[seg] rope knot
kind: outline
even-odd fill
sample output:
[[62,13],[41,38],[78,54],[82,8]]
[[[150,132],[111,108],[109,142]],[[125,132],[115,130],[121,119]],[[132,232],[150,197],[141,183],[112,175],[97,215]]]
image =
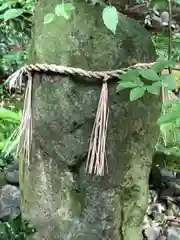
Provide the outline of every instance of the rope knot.
[[110,77],[109,78],[108,74],[105,74],[103,80],[102,79],[103,83],[107,83],[107,82]]

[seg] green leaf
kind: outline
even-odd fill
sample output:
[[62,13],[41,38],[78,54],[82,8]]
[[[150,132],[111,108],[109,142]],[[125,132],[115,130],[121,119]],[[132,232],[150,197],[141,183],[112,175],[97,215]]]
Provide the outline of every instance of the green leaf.
[[180,112],[180,101],[178,102],[177,103],[172,105],[172,109],[174,109],[176,111]]
[[176,2],[179,6],[180,4],[180,0],[176,0]]
[[10,9],[5,12],[3,16],[4,16],[4,20],[6,21],[12,19],[13,19],[23,14],[21,13],[24,13],[24,9],[20,8],[18,9]]
[[50,13],[49,13],[45,15],[44,20],[44,24],[48,24],[52,22],[54,20],[55,16],[54,14]]
[[137,86],[144,86],[144,82],[140,79],[138,70],[133,70],[135,69],[131,70],[130,70],[126,73],[120,76],[120,78],[122,81],[131,82],[135,84]]
[[159,60],[150,68],[153,70],[157,73],[160,73],[163,69],[174,66],[175,62],[172,60]]
[[3,3],[1,7],[0,5],[0,11],[3,11],[8,8],[9,4],[7,3]]
[[140,80],[140,77],[135,77],[133,81],[136,85],[140,87],[144,86],[144,82]]
[[139,77],[139,73],[138,70],[133,69],[128,71],[127,72],[127,73],[120,75],[119,79],[120,78],[122,80],[128,81],[126,80],[134,81],[135,78]]
[[1,234],[6,233],[6,229],[3,223],[0,223],[0,232]]
[[174,105],[179,105],[180,101],[179,99],[175,100],[168,100],[163,103],[163,107],[166,108],[172,107]]
[[0,108],[0,119],[2,119],[11,121],[15,120],[13,121],[18,122],[20,121],[20,117],[18,113],[13,112],[4,108]]
[[168,5],[167,2],[167,0],[160,0],[156,2],[154,6],[156,9],[166,9]]
[[159,94],[162,84],[159,80],[158,82],[153,83],[152,85],[146,86],[147,91],[150,93],[157,95]]
[[134,83],[132,82],[123,81],[119,82],[119,85],[117,86],[117,90],[116,91],[118,92],[123,89],[132,88],[136,87],[138,86]]
[[151,0],[151,3],[154,9],[159,9],[157,10],[162,9],[166,9],[168,2],[167,0]]
[[115,35],[116,31],[116,30],[118,22],[118,12],[116,8],[112,6],[108,6],[104,8],[103,11],[102,16],[104,23],[108,29],[112,31]]
[[123,79],[123,81],[120,81],[120,86],[122,82],[123,86],[125,83],[129,84],[129,83],[134,86],[131,87],[144,86],[144,83],[139,79],[141,78],[137,77],[133,79],[127,78],[128,79]]
[[151,69],[141,69],[140,71],[139,69],[139,74],[144,78],[148,80],[155,81],[161,80],[160,79],[160,78],[156,72]]
[[62,4],[57,4],[55,8],[55,14],[58,16],[63,16],[65,19],[69,20],[71,16],[73,10],[75,9],[73,5],[71,4],[73,3],[66,3]]
[[176,79],[171,75],[162,75],[161,77],[163,84],[163,86],[167,87],[169,90],[173,90],[176,89]]
[[160,116],[159,120],[158,118],[158,123],[159,125],[171,122],[173,122],[178,118],[180,117],[180,112],[174,111],[175,112],[170,112],[165,114],[165,115]]
[[[163,103],[163,108],[166,109],[175,107],[176,110],[180,104],[179,105],[180,101],[179,99],[176,100],[168,100]],[[180,111],[180,108],[179,109]]]
[[130,92],[130,101],[132,101],[136,100],[140,98],[144,95],[145,91],[145,87],[136,87],[138,88],[133,88]]
[[176,119],[176,126],[179,127],[180,127],[180,117]]
[[4,148],[5,144],[5,142],[4,141],[0,141],[0,150],[2,150]]

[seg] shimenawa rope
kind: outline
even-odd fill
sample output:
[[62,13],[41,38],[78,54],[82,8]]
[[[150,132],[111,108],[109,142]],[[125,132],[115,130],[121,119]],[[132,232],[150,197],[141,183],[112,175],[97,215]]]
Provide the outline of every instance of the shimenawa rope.
[[[114,78],[119,78],[120,74],[124,74],[131,69],[135,69],[150,68],[155,62],[152,63],[140,63],[127,68],[123,68],[119,70],[105,71],[87,71],[79,68],[75,68],[63,66],[59,66],[54,64],[33,64],[27,65],[18,70],[9,77],[7,81],[9,84],[9,88],[21,88],[23,80],[24,75],[27,75],[28,81],[26,88],[25,99],[24,103],[23,114],[21,122],[19,135],[20,141],[17,151],[18,154],[23,154],[24,158],[30,163],[30,158],[32,135],[32,118],[31,105],[32,87],[33,81],[31,72],[51,72],[56,73],[62,75],[69,75],[73,76],[78,75],[82,77],[88,78],[92,80],[102,80],[102,88],[101,92],[95,120],[90,139],[88,156],[87,158],[86,171],[89,173],[99,175],[104,175],[105,171],[105,168],[107,168],[107,162],[105,150],[106,138],[109,113],[108,102],[108,91],[107,80]],[[170,98],[177,99],[175,95],[171,93],[168,94],[167,89],[163,88],[162,91],[164,99]],[[176,68],[172,69],[180,71],[180,69]]]

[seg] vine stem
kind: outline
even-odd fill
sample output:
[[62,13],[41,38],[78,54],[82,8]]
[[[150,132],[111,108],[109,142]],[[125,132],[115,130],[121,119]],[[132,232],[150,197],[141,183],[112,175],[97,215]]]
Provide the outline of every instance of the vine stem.
[[[172,59],[171,58],[172,50],[172,31],[171,27],[172,19],[172,11],[171,0],[168,0],[168,4],[169,18],[169,23],[168,27],[169,29],[168,34],[169,32],[169,37],[168,52],[168,60]],[[169,66],[168,71],[169,69],[169,74],[173,73],[172,72],[171,68]]]

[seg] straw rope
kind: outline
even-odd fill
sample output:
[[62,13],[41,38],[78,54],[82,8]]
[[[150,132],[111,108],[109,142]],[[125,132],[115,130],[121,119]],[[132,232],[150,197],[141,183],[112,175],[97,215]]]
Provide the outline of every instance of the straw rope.
[[[63,75],[73,76],[77,75],[86,78],[88,78],[93,81],[102,80],[102,88],[101,92],[95,120],[90,139],[88,156],[87,158],[86,171],[89,173],[93,173],[97,175],[104,175],[105,171],[105,168],[107,168],[107,161],[105,151],[106,138],[109,113],[108,102],[108,90],[107,81],[110,79],[117,78],[119,79],[120,75],[125,74],[128,70],[135,69],[149,68],[157,62],[151,63],[141,63],[131,66],[127,68],[123,68],[118,70],[106,71],[89,71],[78,68],[69,67],[52,64],[33,64],[27,65],[18,70],[14,73],[8,78],[9,88],[21,88],[23,80],[25,74],[28,78],[28,82],[26,90],[23,113],[20,129],[19,136],[20,134],[20,143],[18,147],[17,152],[21,154],[21,152],[26,160],[30,163],[30,156],[32,137],[32,114],[31,107],[32,86],[33,82],[32,73],[37,72],[41,73],[42,72],[46,73],[51,72]],[[163,99],[178,99],[173,93],[168,93],[167,89],[163,88],[162,91]],[[172,68],[172,70],[176,70],[180,71],[180,68]]]
[[92,81],[103,80],[106,75],[108,79],[117,78],[119,78],[120,75],[125,74],[128,70],[133,69],[135,69],[150,68],[156,62],[152,63],[140,63],[127,68],[123,68],[118,70],[106,71],[91,71],[85,70],[78,68],[68,67],[60,65],[50,64],[34,64],[26,65],[21,68],[11,75],[8,79],[10,83],[10,88],[13,87],[17,87],[22,85],[22,78],[24,74],[28,74],[28,72],[42,72],[46,73],[51,72],[59,74],[75,76],[76,75],[87,78],[90,78]]

